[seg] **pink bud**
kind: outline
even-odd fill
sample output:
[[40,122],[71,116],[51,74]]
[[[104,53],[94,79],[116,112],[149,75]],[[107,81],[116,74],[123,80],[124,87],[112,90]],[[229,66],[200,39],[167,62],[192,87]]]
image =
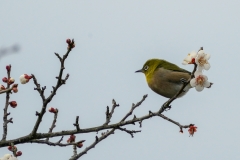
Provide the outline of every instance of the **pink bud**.
[[15,108],[17,106],[17,102],[16,101],[13,101],[9,102],[9,103],[12,108]]
[[[8,146],[8,150],[11,151],[12,151],[12,146]],[[14,146],[14,149],[17,150],[17,148],[18,147]]]
[[77,146],[79,148],[81,148],[83,145],[83,143],[78,143]]
[[19,150],[17,153],[16,151],[16,156],[21,156],[22,154],[21,150],[20,152]]
[[7,77],[3,77],[5,78],[2,78],[2,81],[5,83],[9,82],[8,81]]
[[6,68],[6,69],[9,73],[11,69],[11,65],[7,65]]
[[67,38],[66,43],[70,44],[72,42],[70,41],[72,40],[68,39]]
[[69,139],[66,141],[69,143],[71,143],[75,141],[76,136],[72,134],[73,135],[70,135]]
[[14,78],[10,78],[8,81],[9,86],[10,85],[14,83],[15,81],[15,79]]
[[5,87],[2,85],[0,85],[0,90],[5,90]]
[[58,111],[58,110],[52,107],[48,109],[49,111],[49,112],[53,113],[57,113]]
[[16,93],[18,92],[18,88],[17,87],[13,87],[12,90],[15,94]]

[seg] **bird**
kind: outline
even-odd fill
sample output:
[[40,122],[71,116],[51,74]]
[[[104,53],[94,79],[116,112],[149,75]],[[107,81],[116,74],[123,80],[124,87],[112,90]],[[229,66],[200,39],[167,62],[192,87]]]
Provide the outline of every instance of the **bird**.
[[[145,62],[145,63],[142,68],[142,69],[136,71],[135,73],[144,73],[145,75],[148,86],[156,93],[162,96],[167,98],[171,98],[177,94],[182,87],[184,82],[188,82],[187,81],[191,76],[191,72],[181,68],[174,64],[162,59],[150,59]],[[183,91],[177,98],[184,96],[188,91],[191,87],[192,88],[190,84],[188,84],[183,90]]]

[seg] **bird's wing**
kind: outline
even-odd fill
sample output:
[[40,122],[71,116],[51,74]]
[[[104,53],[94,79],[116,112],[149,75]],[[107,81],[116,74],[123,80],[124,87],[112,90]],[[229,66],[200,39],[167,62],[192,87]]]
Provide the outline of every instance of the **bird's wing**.
[[181,68],[174,64],[164,60],[163,59],[159,65],[158,65],[156,69],[159,68],[163,68],[169,70],[175,71],[178,72],[182,72],[190,74],[189,75],[192,73],[186,70]]
[[190,78],[190,74],[188,72],[186,73],[187,72],[172,71],[170,73],[165,75],[165,77],[169,82],[174,83],[181,83],[188,80]]

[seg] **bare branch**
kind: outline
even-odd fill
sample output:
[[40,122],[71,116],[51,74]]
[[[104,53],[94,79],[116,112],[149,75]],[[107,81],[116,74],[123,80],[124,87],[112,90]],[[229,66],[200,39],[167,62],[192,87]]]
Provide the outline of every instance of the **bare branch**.
[[132,138],[134,138],[134,135],[132,134],[137,133],[142,131],[140,130],[136,130],[138,131],[132,130],[128,130],[125,128],[124,128],[118,127],[120,128],[116,128],[127,133],[131,135]]
[[52,142],[44,140],[31,140],[28,142],[25,143],[35,143],[42,144],[46,144],[50,146],[55,146],[64,147],[73,145],[77,145],[78,143],[82,143],[86,141],[84,140],[82,140],[77,142],[69,143],[65,143],[65,144],[58,142],[60,141],[53,143],[55,142]]
[[96,139],[90,146],[85,148],[85,150],[84,150],[80,153],[75,156],[71,157],[70,160],[76,160],[85,154],[87,154],[88,151],[93,148],[100,142],[109,136],[109,135],[114,134],[115,129],[112,129],[112,130],[103,135],[99,138]]
[[[58,111],[56,108],[57,112],[54,113],[54,117],[51,127],[49,128],[49,132],[47,133],[52,133],[53,129],[57,126],[54,124],[56,124],[58,113]],[[50,137],[46,138],[46,141],[50,140],[49,139],[49,138]]]
[[[9,91],[7,92],[6,93],[6,97],[4,110],[3,119],[3,132],[2,141],[5,141],[7,136],[7,132],[8,130],[7,125],[9,122],[7,118],[7,117],[9,114],[7,112],[9,104],[10,94],[11,92]],[[9,69],[7,69],[7,78],[10,79],[11,75],[10,77],[11,69],[11,65],[8,65]],[[10,85],[8,82],[7,85],[6,90],[9,90],[10,89]]]
[[112,106],[110,114],[109,112],[109,108],[107,105],[106,116],[106,122],[102,125],[108,125],[109,124],[115,109],[115,108],[119,106],[119,103],[118,105],[114,99],[112,101]]
[[[41,98],[42,96],[43,104],[42,109],[40,113],[33,129],[31,133],[32,136],[35,136],[36,134],[43,117],[46,111],[46,108],[48,104],[52,99],[56,93],[59,87],[63,84],[65,84],[67,79],[68,79],[69,75],[68,73],[65,78],[66,79],[62,79],[63,72],[64,68],[64,63],[70,52],[72,48],[70,46],[67,51],[65,55],[64,54],[62,59],[61,57],[61,64],[58,78],[57,83],[53,89],[52,93],[51,93],[47,99],[46,100],[43,94],[43,90],[41,90],[40,85],[41,84],[38,84],[36,79],[34,75],[32,75],[34,80],[34,82],[37,88],[36,89],[40,94]],[[55,53],[55,55],[59,55],[57,54]],[[75,41],[71,42],[74,43],[74,42]]]

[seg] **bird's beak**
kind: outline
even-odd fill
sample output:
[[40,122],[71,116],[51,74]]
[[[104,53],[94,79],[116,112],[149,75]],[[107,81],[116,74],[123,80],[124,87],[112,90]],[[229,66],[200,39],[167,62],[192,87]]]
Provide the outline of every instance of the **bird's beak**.
[[142,72],[143,74],[143,70],[141,69],[136,71],[135,72],[135,73]]

